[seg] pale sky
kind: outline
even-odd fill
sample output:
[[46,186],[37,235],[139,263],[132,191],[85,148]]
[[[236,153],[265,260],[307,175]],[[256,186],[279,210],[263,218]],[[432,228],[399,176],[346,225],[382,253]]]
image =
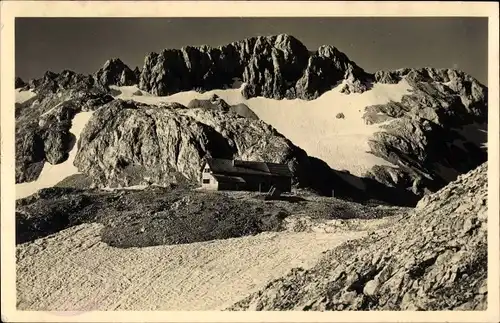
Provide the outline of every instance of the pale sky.
[[35,77],[41,77],[46,70],[57,72],[66,69],[87,74],[96,72],[108,58],[119,57],[132,68],[136,66],[142,67],[145,55],[153,51],[158,52],[165,48],[178,48],[188,45],[206,45],[216,46],[253,36],[285,33],[295,36],[311,50],[315,50],[321,45],[332,45],[347,54],[350,59],[369,72],[385,69],[391,70],[406,67],[456,68],[465,71],[487,85],[487,51],[488,35],[487,18],[432,18],[332,17],[328,18],[47,18],[16,18],[16,74],[26,80]]

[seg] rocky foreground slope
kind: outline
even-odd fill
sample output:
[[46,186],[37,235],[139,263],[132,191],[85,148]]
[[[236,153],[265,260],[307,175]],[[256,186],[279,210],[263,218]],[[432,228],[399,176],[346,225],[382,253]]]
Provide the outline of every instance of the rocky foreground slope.
[[415,209],[393,226],[374,232],[365,238],[349,242],[328,252],[311,270],[296,268],[287,275],[270,283],[262,290],[242,300],[229,309],[234,310],[421,310],[484,310],[487,306],[487,167],[484,163],[476,169],[460,177],[436,193],[424,197]]
[[437,193],[426,196],[414,210],[390,207],[369,207],[330,198],[306,197],[280,201],[263,201],[248,193],[199,192],[191,190],[152,188],[141,190],[97,190],[47,189],[16,203],[16,262],[17,308],[22,310],[360,310],[481,310],[487,307],[487,169],[485,164],[451,183]]
[[[281,277],[296,266],[310,267],[321,257],[323,252],[351,239],[356,239],[365,235],[367,228],[390,225],[398,214],[405,212],[405,208],[365,206],[332,198],[312,196],[291,196],[284,200],[264,201],[256,193],[242,192],[208,192],[175,188],[152,187],[144,189],[101,190],[97,189],[79,190],[64,188],[45,189],[16,203],[16,267],[17,309],[22,310],[221,310],[249,294],[264,287],[268,281]],[[316,231],[296,224],[306,212],[310,224],[319,223]]]
[[[356,197],[367,191],[384,191],[383,196],[396,194],[403,204],[412,204],[427,192],[437,190],[461,174],[484,162],[487,157],[480,145],[486,141],[487,117],[487,88],[465,73],[456,70],[424,68],[367,73],[336,48],[326,45],[312,52],[291,35],[278,35],[251,38],[216,48],[204,46],[165,50],[147,55],[142,69],[131,69],[119,59],[111,59],[95,73],[87,76],[68,71],[57,73],[48,72],[41,78],[25,82],[17,77],[15,83],[18,93],[33,93],[33,97],[16,104],[16,183],[36,181],[45,163],[53,165],[65,162],[71,149],[79,149],[75,164],[96,186],[127,185],[140,181],[164,185],[167,181],[192,182],[204,156],[287,162],[291,167],[297,184],[327,194],[333,189],[347,196]],[[291,133],[277,132],[272,120],[258,120],[251,98],[264,97],[279,103],[294,99],[307,100],[295,102],[312,102],[334,90],[353,101],[379,84],[395,84],[407,81],[411,90],[395,102],[389,92],[381,105],[365,102],[352,108],[359,109],[359,117],[364,126],[377,128],[359,147],[384,162],[372,164],[366,173],[358,174],[349,169],[332,169],[315,153],[288,139],[300,130]],[[214,102],[195,100],[184,105],[155,103],[150,105],[115,100],[112,87],[138,85],[138,94],[166,95],[191,90],[201,92],[232,87],[235,82],[244,82],[239,101],[228,103],[216,98]],[[74,116],[79,112],[96,110],[84,132],[80,144],[69,130]],[[320,116],[318,120],[310,120],[311,125],[320,124],[325,117],[349,124],[350,114],[335,114]],[[338,151],[333,142],[331,160],[340,155],[349,155],[349,151]],[[308,137],[308,130],[301,129],[299,134]],[[334,107],[341,100],[329,103]],[[361,181],[362,185],[351,185]]]

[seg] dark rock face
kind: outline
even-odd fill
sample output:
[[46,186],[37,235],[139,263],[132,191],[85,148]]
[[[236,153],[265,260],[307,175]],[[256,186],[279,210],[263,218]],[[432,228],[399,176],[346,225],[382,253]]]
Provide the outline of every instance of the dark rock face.
[[251,295],[232,306],[228,310],[308,310],[316,311],[337,310],[485,310],[487,305],[487,168],[485,163],[476,169],[460,177],[436,193],[427,196],[419,202],[415,210],[397,218],[392,226],[372,232],[366,238],[352,241],[330,251],[311,270],[295,269],[284,277],[271,282],[262,290]]
[[135,76],[136,83],[138,83],[140,79],[141,71],[139,68],[139,67],[136,66],[133,71],[133,72]]
[[51,125],[45,129],[42,130],[42,138],[44,146],[45,157],[46,161],[53,165],[58,164],[66,160],[68,153],[72,148],[73,140],[72,136],[69,131],[70,126],[70,122],[58,122],[56,123],[51,123]]
[[60,73],[46,72],[42,78],[30,80],[28,84],[31,89],[36,93],[43,96],[53,94],[59,91],[69,90],[73,93],[79,92],[92,93],[98,93],[107,92],[106,88],[96,82],[96,81],[92,76],[79,74],[69,70],[65,70]]
[[377,166],[370,172],[369,176],[389,186],[411,189],[415,194],[421,195],[429,191],[436,191],[458,175],[476,167],[487,160],[487,152],[476,144],[480,142],[486,142],[487,116],[487,89],[476,80],[462,72],[452,70],[424,68],[426,69],[404,69],[391,72],[381,72],[374,76],[381,82],[392,83],[397,82],[404,76],[412,86],[412,93],[404,96],[400,103],[392,102],[382,105],[368,106],[363,117],[368,124],[386,123],[381,126],[384,131],[375,133],[369,144],[373,154],[391,162],[400,167]]
[[343,91],[359,93],[363,92],[368,88],[364,83],[370,81],[370,76],[354,63],[348,59],[346,55],[333,46],[321,46],[318,51],[310,57],[305,71],[302,77],[297,84],[297,90],[299,98],[315,99],[325,92],[331,89],[344,80],[348,81]]
[[118,58],[114,58],[107,61],[102,68],[95,73],[95,77],[99,83],[105,86],[113,85],[122,86],[127,86],[137,84],[138,82],[137,73],[138,75],[138,69],[132,70]]
[[22,88],[26,86],[27,85],[20,77],[16,77],[15,80],[15,89]]
[[173,49],[164,50],[160,53],[150,53],[146,58],[140,81],[140,88],[156,95],[169,95],[177,92],[196,89],[207,90],[230,87],[236,78],[247,84],[242,93],[244,97],[249,98],[259,96],[278,99],[289,98],[312,99],[335,86],[344,79],[348,79],[354,92],[364,91],[365,87],[361,84],[368,77],[366,73],[337,49],[329,46],[323,46],[311,56],[305,46],[294,37],[287,35],[254,37],[216,48],[204,46],[198,47],[186,47],[179,50]]
[[15,144],[16,150],[16,183],[27,182],[34,180],[38,177],[43,167],[45,155],[44,150],[44,142],[36,128],[36,124],[33,123],[25,125],[21,128],[16,127],[16,140]]
[[16,106],[16,183],[29,182],[37,179],[45,163],[58,164],[66,160],[69,152],[76,143],[73,135],[69,132],[74,115],[82,111],[91,111],[114,98],[105,93],[101,87],[94,87],[93,78],[66,71],[60,74],[48,72],[42,79],[34,80],[30,82],[36,96],[31,99]]

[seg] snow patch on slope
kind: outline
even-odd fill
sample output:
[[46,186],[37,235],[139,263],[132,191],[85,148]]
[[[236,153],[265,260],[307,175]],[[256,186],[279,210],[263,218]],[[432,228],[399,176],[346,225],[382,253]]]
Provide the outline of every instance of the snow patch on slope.
[[111,91],[113,96],[118,99],[128,100],[133,98],[136,97],[146,96],[154,98],[156,98],[156,97],[144,91],[140,90],[139,89],[136,85],[130,86],[119,86],[112,85],[108,87],[112,90]]
[[31,89],[29,90],[16,89],[15,92],[15,103],[22,103],[30,99],[36,95]]
[[[356,176],[362,176],[375,165],[397,166],[369,153],[368,141],[376,131],[381,131],[380,124],[366,125],[362,117],[365,107],[377,104],[384,104],[392,101],[399,102],[405,94],[409,93],[411,87],[404,79],[397,84],[374,84],[372,89],[363,93],[344,94],[340,92],[341,85],[327,92],[318,98],[310,101],[297,99],[291,100],[279,100],[260,97],[248,99],[243,98],[240,91],[245,85],[238,89],[215,90],[202,93],[194,91],[181,92],[170,96],[158,97],[145,93],[139,96],[132,94],[139,89],[135,86],[123,87],[115,87],[122,93],[116,98],[129,99],[149,104],[158,104],[168,102],[177,102],[186,106],[192,99],[209,99],[214,93],[231,105],[242,103],[246,104],[262,120],[271,125],[294,143],[306,151],[309,155],[322,159],[331,167],[338,170],[346,170]],[[344,118],[335,118],[338,113],[343,113]]]
[[73,163],[78,149],[77,145],[80,135],[89,119],[91,118],[93,112],[82,112],[75,115],[72,121],[72,126],[69,131],[75,136],[75,143],[72,149],[69,153],[68,159],[63,163],[55,165],[45,162],[41,173],[37,180],[30,182],[16,184],[16,199],[23,198],[33,194],[43,188],[53,187],[55,185],[65,178],[72,175],[80,173]]

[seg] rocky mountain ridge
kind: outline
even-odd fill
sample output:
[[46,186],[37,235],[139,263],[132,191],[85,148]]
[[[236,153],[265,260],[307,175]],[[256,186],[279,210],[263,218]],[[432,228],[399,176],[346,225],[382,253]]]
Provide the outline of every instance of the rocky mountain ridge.
[[138,83],[138,69],[132,70],[124,63],[118,58],[114,58],[105,62],[104,66],[95,73],[94,77],[98,82],[104,86],[115,85],[120,86],[124,86],[133,85]]
[[156,95],[167,95],[182,91],[200,88],[206,90],[228,87],[237,79],[247,84],[242,95],[247,98],[259,96],[278,99],[289,98],[314,99],[343,80],[353,81],[350,88],[354,92],[364,90],[360,84],[369,77],[366,73],[337,49],[331,46],[323,46],[311,55],[308,50],[302,43],[292,36],[282,35],[254,37],[215,48],[206,46],[196,47],[189,46],[178,50],[170,49],[157,53],[151,53],[146,57],[140,81],[140,88]]
[[[162,96],[190,90],[208,91],[208,90],[231,87],[236,79],[247,84],[242,94],[247,98],[259,96],[278,99],[289,98],[313,99],[334,87],[345,80],[345,92],[361,92],[367,89],[366,83],[372,81],[374,76],[367,73],[336,48],[329,45],[321,46],[317,51],[311,52],[295,37],[285,34],[253,37],[219,47],[199,46],[200,47],[187,46],[180,49],[166,49],[158,53],[149,53],[145,58],[144,65],[141,71],[137,68],[132,70],[118,58],[109,59],[92,77],[103,86],[116,85],[121,86],[139,83],[139,88],[152,94]],[[16,89],[26,85],[21,79],[16,78]],[[29,86],[36,89],[36,83]]]
[[412,85],[412,93],[404,96],[401,102],[390,102],[388,104],[367,106],[363,117],[368,124],[382,124],[383,131],[376,132],[369,144],[373,154],[391,162],[398,167],[376,166],[369,176],[392,186],[410,188],[416,193],[423,193],[422,189],[433,191],[438,189],[461,174],[466,172],[487,160],[487,154],[480,144],[486,142],[488,110],[487,106],[488,98],[487,89],[473,78],[460,71],[441,69],[424,68],[422,69],[402,69],[391,72],[378,72],[375,77],[382,83],[397,83],[403,78]]
[[[485,141],[487,125],[487,88],[465,73],[456,70],[425,68],[367,73],[333,46],[323,46],[312,53],[293,36],[278,35],[251,38],[216,48],[205,46],[163,51],[159,54],[152,53],[147,56],[142,70],[132,70],[119,59],[110,59],[94,75],[83,75],[65,70],[58,74],[49,71],[41,78],[26,82],[16,77],[15,88],[32,91],[37,96],[16,106],[16,183],[28,182],[36,179],[45,161],[54,164],[62,163],[75,143],[69,132],[72,116],[81,111],[109,111],[96,113],[97,118],[106,117],[117,129],[107,128],[116,137],[89,128],[85,133],[99,132],[99,147],[123,152],[125,156],[112,155],[94,148],[95,158],[87,150],[94,139],[91,135],[79,148],[78,167],[97,176],[96,185],[135,182],[124,173],[116,178],[111,168],[130,163],[140,168],[156,169],[157,175],[166,164],[175,173],[192,180],[202,156],[211,150],[204,146],[207,137],[218,136],[226,149],[219,156],[261,159],[274,149],[258,144],[256,150],[245,153],[260,136],[270,136],[283,144],[279,153],[289,157],[271,158],[278,161],[302,160],[298,164],[319,166],[321,180],[305,181],[310,171],[297,176],[305,186],[309,185],[328,193],[333,188],[348,186],[336,170],[331,170],[324,162],[311,158],[299,148],[274,130],[259,125],[258,117],[244,105],[231,106],[222,100],[212,102],[192,101],[187,108],[175,105],[159,107],[113,100],[111,86],[126,86],[138,83],[142,90],[161,96],[186,90],[205,91],[216,88],[229,88],[234,81],[246,82],[241,94],[247,98],[258,96],[277,99],[290,98],[313,100],[337,85],[345,95],[367,91],[376,83],[393,84],[406,80],[413,89],[399,102],[366,106],[363,117],[366,124],[381,124],[382,131],[376,132],[369,142],[370,152],[395,166],[374,166],[364,177],[406,195],[414,195],[414,200],[428,192],[435,191],[461,174],[484,162],[488,156],[478,145]],[[160,141],[155,133],[157,122],[168,127],[161,130],[170,137],[173,151],[159,157]],[[216,105],[220,112],[193,109],[206,105],[210,110]],[[124,122],[132,119],[146,126],[144,130],[138,129],[133,122]],[[156,175],[149,176],[153,183],[164,181]],[[89,124],[97,126],[106,122],[92,119]],[[186,134],[191,127],[204,130]],[[188,157],[178,159],[181,150]],[[348,194],[359,194],[359,190],[355,189]],[[119,145],[116,138],[127,141]],[[141,144],[132,150],[138,139]],[[344,179],[353,175],[341,174]],[[241,112],[227,114],[228,110]]]
[[[278,35],[252,37],[219,47],[201,46],[187,46],[180,49],[165,49],[158,53],[152,52],[146,55],[142,70],[137,67],[132,70],[118,58],[113,58],[105,62],[102,68],[89,77],[96,83],[104,87],[112,85],[122,86],[138,84],[140,89],[154,95],[163,96],[191,90],[206,91],[215,89],[230,88],[236,80],[247,84],[242,93],[244,97],[249,98],[258,96],[277,99],[299,99],[312,100],[340,84],[344,93],[361,93],[369,89],[374,82],[390,84],[398,83],[404,76],[413,83],[422,82],[447,82],[456,81],[456,87],[460,87],[461,91],[472,92],[478,100],[477,92],[481,92],[485,87],[469,75],[457,70],[447,69],[422,68],[418,69],[404,68],[394,71],[378,71],[373,74],[366,72],[336,47],[329,45],[322,45],[315,51],[310,51],[295,37],[285,34]],[[46,84],[47,78],[53,79],[58,73],[47,72],[42,79],[35,79],[25,83],[21,78],[16,77],[15,88],[38,88],[39,84]],[[66,78],[69,71],[65,70],[59,74]],[[469,85],[459,85],[463,81],[469,82]]]

